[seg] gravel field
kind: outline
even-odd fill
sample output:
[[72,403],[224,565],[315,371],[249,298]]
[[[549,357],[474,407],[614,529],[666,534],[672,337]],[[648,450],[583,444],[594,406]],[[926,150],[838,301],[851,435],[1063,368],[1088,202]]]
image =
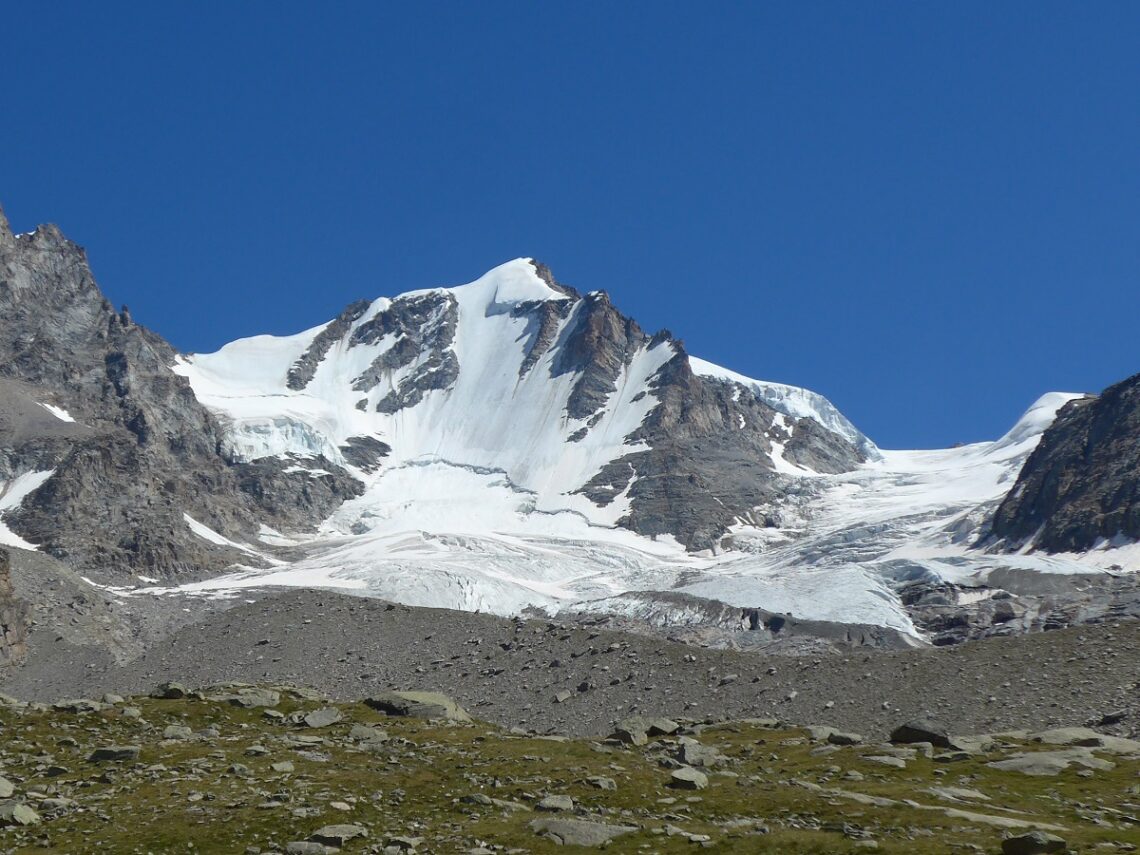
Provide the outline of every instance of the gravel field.
[[[645,635],[607,631],[549,621],[505,619],[489,615],[409,607],[326,592],[298,590],[274,593],[215,612],[150,642],[142,655],[115,663],[104,650],[86,647],[40,627],[31,634],[29,662],[6,677],[2,691],[29,700],[141,692],[172,678],[192,686],[231,681],[297,683],[349,700],[383,688],[437,690],[451,694],[478,717],[498,724],[572,735],[599,735],[617,720],[635,713],[703,719],[775,716],[790,723],[830,725],[882,737],[900,722],[925,712],[944,722],[951,732],[968,733],[1101,723],[1101,730],[1130,737],[1140,733],[1140,622],[1126,621],[967,643],[956,647],[885,652],[864,648],[806,656],[704,649]],[[162,609],[181,612],[176,603],[165,602]]]

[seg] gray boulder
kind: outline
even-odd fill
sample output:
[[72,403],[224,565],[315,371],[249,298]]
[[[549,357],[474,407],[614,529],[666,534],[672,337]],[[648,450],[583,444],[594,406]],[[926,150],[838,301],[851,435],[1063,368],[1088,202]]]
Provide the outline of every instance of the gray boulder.
[[1042,855],[1046,853],[1064,852],[1067,848],[1066,840],[1043,831],[1033,831],[1028,833],[1019,835],[1005,839],[1002,843],[1002,855]]
[[650,722],[640,717],[631,717],[618,722],[610,737],[629,745],[640,746],[648,743]]
[[97,748],[89,755],[88,759],[93,762],[124,762],[137,760],[140,752],[140,745],[124,745],[122,746],[108,746]]
[[321,728],[330,726],[341,721],[343,717],[339,709],[332,707],[327,707],[307,713],[303,718],[302,721],[305,726],[311,728]]
[[574,808],[574,801],[570,796],[559,794],[553,794],[545,797],[536,803],[535,807],[539,810],[552,812],[565,811],[572,811]]
[[254,708],[272,708],[277,706],[280,701],[280,693],[274,690],[255,687],[245,687],[239,689],[235,692],[211,697],[211,699],[225,702],[231,705],[249,709]]
[[354,741],[367,744],[382,744],[389,741],[390,738],[387,732],[382,729],[367,725],[355,724],[350,728],[349,737]]
[[467,723],[473,721],[468,713],[451,698],[441,693],[431,692],[388,692],[365,699],[365,705],[390,716],[409,717],[432,720],[436,719]]
[[325,855],[336,850],[320,843],[309,841],[295,841],[287,844],[285,850],[288,855]]
[[29,806],[19,802],[5,802],[0,805],[0,826],[23,826],[38,825],[41,821],[39,814]]
[[687,765],[695,767],[711,767],[723,759],[722,755],[713,747],[703,745],[695,740],[686,740],[680,747],[677,753],[677,758]]
[[1054,776],[1074,765],[1097,771],[1107,771],[1114,768],[1114,763],[1097,757],[1087,748],[1075,747],[1054,751],[1045,751],[1018,753],[1006,759],[987,763],[989,767],[1004,771],[1014,771],[1030,776]]
[[363,826],[352,824],[335,824],[322,827],[313,832],[308,839],[311,842],[339,848],[344,846],[349,841],[361,837],[367,836],[367,831]]
[[708,777],[703,773],[690,767],[683,767],[672,772],[669,786],[679,789],[700,790],[705,789],[708,785]]
[[946,729],[938,723],[926,718],[917,718],[896,727],[891,733],[890,742],[904,744],[926,742],[938,747],[950,749],[955,747]]
[[617,837],[637,831],[635,826],[612,825],[584,820],[555,818],[541,818],[532,821],[528,826],[538,834],[551,840],[559,845],[584,846],[602,846]]

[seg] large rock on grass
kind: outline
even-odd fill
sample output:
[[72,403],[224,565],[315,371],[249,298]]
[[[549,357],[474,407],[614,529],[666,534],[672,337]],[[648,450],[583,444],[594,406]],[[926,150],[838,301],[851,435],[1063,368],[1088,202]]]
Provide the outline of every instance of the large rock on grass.
[[529,827],[538,834],[552,840],[559,845],[582,846],[602,846],[617,837],[637,831],[635,826],[613,825],[583,820],[555,818],[541,818],[532,821]]
[[387,692],[367,698],[364,704],[389,716],[409,717],[432,720],[445,720],[455,722],[472,722],[470,715],[451,698],[441,693],[433,692]]
[[890,741],[897,744],[930,743],[936,747],[947,748],[954,748],[953,743],[946,729],[941,725],[927,718],[917,718],[898,726],[891,732]]

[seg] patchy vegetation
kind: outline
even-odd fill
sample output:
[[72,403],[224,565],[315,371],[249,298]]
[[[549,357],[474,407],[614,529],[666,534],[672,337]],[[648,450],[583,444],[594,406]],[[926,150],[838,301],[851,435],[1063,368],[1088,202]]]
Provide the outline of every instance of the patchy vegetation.
[[7,702],[0,710],[0,850],[7,852],[223,853],[552,852],[577,843],[628,853],[694,851],[800,853],[931,853],[1025,851],[1135,851],[1140,844],[1140,744],[1079,729],[949,739],[948,744],[864,744],[858,734],[758,720],[708,724],[642,718],[622,722],[610,739],[597,741],[528,735],[462,719],[462,709],[422,694],[401,705],[390,697],[336,704],[307,689],[228,685],[193,694],[171,685],[146,698],[69,701],[51,706]]

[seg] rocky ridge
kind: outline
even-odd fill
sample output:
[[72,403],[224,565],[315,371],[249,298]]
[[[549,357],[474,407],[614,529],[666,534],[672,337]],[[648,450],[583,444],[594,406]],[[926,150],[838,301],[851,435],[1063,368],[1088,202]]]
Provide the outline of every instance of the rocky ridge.
[[993,517],[992,535],[1002,541],[1003,548],[1013,551],[1027,547],[1046,552],[1084,552],[1104,542],[1140,541],[1140,374],[1105,389],[1100,395],[1072,401],[1060,411],[1020,473],[1017,481]]
[[[252,539],[264,523],[294,528],[308,527],[359,488],[340,468],[328,463],[328,476],[318,480],[290,472],[284,460],[245,464],[228,458],[223,449],[224,427],[199,403],[186,381],[170,370],[177,354],[161,337],[134,323],[126,309],[115,311],[95,284],[84,251],[53,226],[42,226],[30,234],[14,235],[0,212],[0,478],[9,481],[32,472],[54,473],[5,516],[5,524],[22,538],[87,575],[105,579],[132,573],[158,577],[203,575],[252,557],[221,539]],[[207,541],[188,528],[184,513],[221,535],[218,542]]]

